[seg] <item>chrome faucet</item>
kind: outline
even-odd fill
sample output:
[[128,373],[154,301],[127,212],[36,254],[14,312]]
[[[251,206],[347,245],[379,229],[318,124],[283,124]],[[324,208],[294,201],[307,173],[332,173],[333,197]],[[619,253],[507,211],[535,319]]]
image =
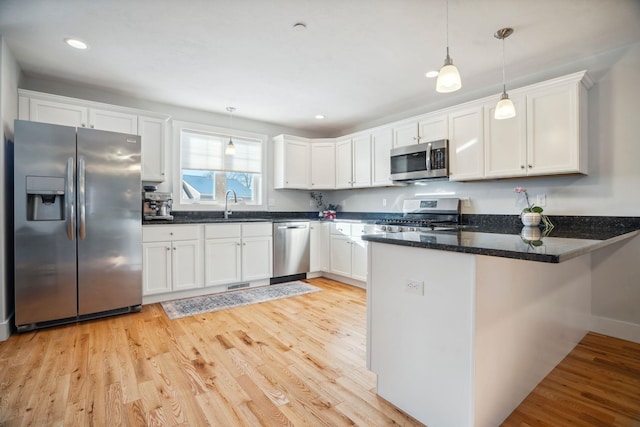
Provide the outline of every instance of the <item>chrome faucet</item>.
[[224,215],[224,219],[228,219],[229,215],[232,214],[232,211],[228,210],[228,199],[229,193],[233,193],[234,201],[237,205],[237,196],[234,190],[228,190],[225,194],[225,202]]

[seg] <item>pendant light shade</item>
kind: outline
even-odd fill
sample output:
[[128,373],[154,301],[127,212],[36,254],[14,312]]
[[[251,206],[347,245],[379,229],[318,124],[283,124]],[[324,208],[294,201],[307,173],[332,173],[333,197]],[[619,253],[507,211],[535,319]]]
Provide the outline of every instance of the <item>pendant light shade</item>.
[[460,74],[457,68],[453,63],[449,53],[448,26],[448,0],[446,6],[446,37],[447,43],[446,52],[447,50],[445,61],[443,66],[439,72],[436,83],[436,91],[440,93],[445,93],[457,91],[462,87]]
[[516,114],[514,104],[505,92],[503,92],[502,96],[495,109],[494,118],[498,120],[506,119],[510,118],[515,117]]
[[[236,154],[236,149],[233,143],[231,136],[230,135],[228,143],[225,149],[225,155],[232,156]],[[225,109],[229,112],[230,120],[230,131],[232,127],[232,115],[236,108],[232,107],[228,107]]]
[[495,33],[494,36],[502,41],[503,77],[503,92],[499,101],[495,109],[494,118],[497,120],[508,119],[516,116],[515,106],[506,92],[505,73],[504,39],[513,33],[513,28],[502,28]]

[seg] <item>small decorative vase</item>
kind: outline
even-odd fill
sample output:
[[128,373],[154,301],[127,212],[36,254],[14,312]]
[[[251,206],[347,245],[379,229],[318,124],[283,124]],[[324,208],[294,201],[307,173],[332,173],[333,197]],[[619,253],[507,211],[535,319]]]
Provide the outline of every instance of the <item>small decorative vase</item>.
[[521,220],[524,226],[537,226],[541,221],[541,214],[536,212],[522,212],[521,215]]
[[521,239],[527,242],[535,241],[539,241],[541,238],[541,231],[539,227],[533,226],[526,226],[522,228],[521,233]]

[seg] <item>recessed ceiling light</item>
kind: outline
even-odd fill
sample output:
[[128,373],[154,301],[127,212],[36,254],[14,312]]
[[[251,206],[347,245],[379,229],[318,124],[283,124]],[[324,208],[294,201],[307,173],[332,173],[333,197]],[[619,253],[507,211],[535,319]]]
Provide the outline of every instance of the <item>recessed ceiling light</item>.
[[65,38],[64,40],[66,44],[67,44],[72,47],[77,49],[84,50],[88,48],[88,45],[84,42],[78,39],[70,38]]
[[429,71],[424,75],[428,78],[434,78],[438,76],[439,72],[440,71],[434,70],[430,70],[432,71]]
[[315,114],[315,119],[321,120],[326,118],[325,117],[325,116],[321,114],[317,114],[316,116]]
[[306,24],[299,22],[293,25],[294,30],[298,31],[302,31],[306,30]]

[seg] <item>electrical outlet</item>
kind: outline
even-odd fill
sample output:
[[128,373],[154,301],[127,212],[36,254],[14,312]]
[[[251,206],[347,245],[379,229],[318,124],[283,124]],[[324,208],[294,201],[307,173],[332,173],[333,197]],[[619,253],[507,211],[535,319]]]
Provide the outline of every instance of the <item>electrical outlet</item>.
[[388,199],[384,198],[382,200],[382,206],[385,207],[387,206],[387,200]]
[[408,279],[405,284],[405,292],[420,295],[424,295],[424,283],[423,281],[419,281],[413,280]]
[[309,206],[312,207],[314,206],[314,201],[315,200],[311,199],[309,201]]
[[469,197],[465,197],[467,198],[463,198],[462,201],[463,207],[471,207],[471,201]]
[[546,206],[546,194],[542,193],[544,194],[538,194],[536,198],[536,205],[542,207]]

